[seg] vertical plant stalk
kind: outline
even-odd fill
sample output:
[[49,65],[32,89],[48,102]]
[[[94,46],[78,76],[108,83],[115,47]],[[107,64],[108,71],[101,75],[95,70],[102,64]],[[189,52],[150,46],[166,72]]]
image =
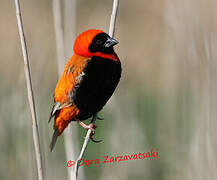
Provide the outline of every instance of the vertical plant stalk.
[[63,32],[63,28],[61,18],[61,1],[59,0],[53,0],[53,10],[54,22],[54,26],[56,38],[56,49],[57,53],[58,69],[58,73],[59,77],[60,77],[64,69],[65,64],[66,62],[64,60],[64,45]]
[[[64,24],[64,54],[67,59],[72,55],[72,47],[74,40],[75,42],[76,22],[76,0],[65,0],[63,1],[64,5],[64,16],[63,20]],[[79,142],[75,140],[79,139],[78,138],[78,128],[74,123],[70,123],[68,128],[65,130],[64,134],[64,138],[65,152],[67,160],[71,160],[76,159],[76,154],[79,150]],[[67,168],[68,174],[68,180],[76,180],[73,176],[73,168]],[[83,170],[81,173],[80,171],[80,178],[82,179],[83,174]]]
[[115,27],[117,16],[118,8],[119,4],[119,0],[114,0],[113,3],[113,8],[110,21],[109,34],[109,36],[113,38],[114,37]]
[[[65,55],[67,57],[71,55],[71,51],[72,37],[71,37],[74,33],[75,32],[76,18],[76,0],[66,0],[62,1],[64,8],[64,16],[62,19],[61,1],[59,0],[53,0],[53,10],[54,22],[56,38],[57,59],[58,63],[58,71],[59,77],[60,77],[64,69],[65,63],[66,65],[66,60]],[[75,152],[77,145],[75,141],[74,142],[72,138],[73,136],[76,140],[77,134],[76,127],[72,127],[72,124],[69,124],[69,127],[65,130],[64,135],[64,142],[66,159],[68,160],[75,159]],[[72,168],[67,168],[68,175],[68,179],[71,180],[75,180],[73,177],[73,173]],[[63,25],[64,27],[64,32],[63,29]]]
[[30,68],[28,56],[26,42],[23,27],[20,7],[19,0],[15,0],[16,13],[18,26],[21,43],[22,51],[24,62],[24,68],[26,80],[28,96],[28,99],[30,107],[32,117],[32,121],[33,137],[35,151],[37,164],[38,178],[39,180],[43,180],[44,179],[43,177],[42,158],[40,148],[40,143],[38,127],[37,123],[36,110],[33,91],[31,79]]
[[[88,144],[90,137],[91,133],[91,129],[90,128],[87,132],[82,148],[78,158],[76,161],[75,165],[74,170],[73,178],[76,180],[78,175],[79,164],[79,160],[82,159],[83,156]],[[95,122],[97,118],[97,113],[96,113],[91,121],[91,123],[95,123]]]
[[[74,169],[74,178],[77,179],[78,172],[79,168],[79,160],[82,159],[83,156],[88,144],[90,138],[91,132],[90,128],[87,132],[82,148],[79,156],[77,160],[76,159],[76,163]],[[114,0],[113,3],[113,8],[110,21],[109,33],[110,37],[113,37],[114,35],[115,30],[115,26],[117,15],[118,8],[119,2],[119,0]],[[97,113],[95,117],[92,121],[94,124],[97,118]]]

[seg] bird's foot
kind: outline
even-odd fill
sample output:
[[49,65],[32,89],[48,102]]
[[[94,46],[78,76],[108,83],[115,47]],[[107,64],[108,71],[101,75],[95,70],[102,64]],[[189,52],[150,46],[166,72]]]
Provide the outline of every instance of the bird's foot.
[[102,140],[95,140],[93,137],[95,133],[95,129],[98,127],[93,123],[89,123],[91,124],[87,125],[81,121],[79,120],[76,121],[85,129],[88,130],[90,129],[91,131],[90,138],[93,142],[98,143],[102,142]]
[[91,130],[95,135],[95,129],[98,127],[93,123],[89,123],[91,124],[87,125],[83,122],[79,120],[77,120],[77,121],[83,128],[87,130],[91,129]]
[[104,118],[97,116],[97,119],[100,120],[104,120]]

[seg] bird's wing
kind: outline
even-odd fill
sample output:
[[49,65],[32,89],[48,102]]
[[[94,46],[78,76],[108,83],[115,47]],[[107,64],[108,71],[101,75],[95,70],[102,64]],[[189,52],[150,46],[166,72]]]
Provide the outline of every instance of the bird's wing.
[[72,105],[72,102],[64,102],[66,103],[55,102],[52,108],[48,122],[52,121],[51,120],[59,111],[61,109],[64,107],[68,107]]
[[82,75],[82,73],[89,59],[88,58],[75,55],[73,55],[66,65],[63,73],[56,86],[54,94],[54,104],[52,110],[50,114],[50,117],[48,122],[56,115],[57,115],[62,108],[71,106],[74,104],[73,99],[74,99],[75,91],[76,84],[80,83]]

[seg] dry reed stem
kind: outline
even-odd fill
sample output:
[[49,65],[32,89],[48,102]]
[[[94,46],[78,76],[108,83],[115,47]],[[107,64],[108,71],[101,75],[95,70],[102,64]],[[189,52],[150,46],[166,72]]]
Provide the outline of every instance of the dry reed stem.
[[58,71],[59,77],[60,77],[64,69],[65,64],[64,59],[64,45],[63,34],[63,30],[61,18],[61,1],[59,0],[53,0],[53,10],[54,22],[54,26],[56,38],[56,45],[57,55],[58,67]]
[[34,99],[32,84],[31,79],[30,68],[28,56],[26,42],[23,27],[20,7],[19,0],[15,0],[16,13],[18,25],[19,32],[21,43],[22,50],[24,62],[24,68],[26,80],[28,96],[28,99],[30,107],[32,117],[32,121],[33,137],[34,145],[36,156],[37,165],[38,177],[39,180],[43,180],[44,179],[43,177],[42,158],[40,148],[40,143],[38,127],[37,123],[36,110]]
[[[73,178],[76,179],[77,179],[79,164],[79,160],[82,159],[83,156],[88,144],[90,137],[91,133],[91,129],[90,128],[87,132],[82,148],[78,158],[77,159],[75,164]],[[97,113],[96,113],[93,118],[91,122],[91,123],[95,123],[95,122],[97,118]]]
[[[76,0],[65,0],[63,1],[64,5],[64,15],[63,19],[64,25],[64,54],[67,59],[71,56],[72,50],[72,45],[75,39],[74,38],[75,36],[72,37],[73,34],[75,34],[76,28]],[[78,141],[76,141],[78,138],[78,127],[74,125],[76,124],[71,123],[64,133],[64,138],[65,152],[67,160],[74,159],[76,158],[76,152],[79,151],[79,145]],[[71,180],[75,180],[75,178],[73,178],[73,168],[67,168],[68,174],[68,179]],[[84,173],[80,172],[80,177],[84,175],[82,174]]]
[[115,28],[116,21],[118,8],[119,4],[119,0],[114,0],[113,3],[113,8],[110,21],[109,34],[110,37],[113,37],[114,36]]
[[[116,21],[118,8],[119,2],[119,0],[114,0],[113,3],[113,8],[110,21],[109,34],[112,38],[114,35],[115,29],[115,25]],[[77,179],[78,171],[79,167],[79,163],[78,163],[80,159],[82,159],[83,156],[88,144],[90,138],[91,132],[90,128],[87,132],[82,148],[79,156],[77,160],[76,159],[76,163],[74,169],[74,178]],[[97,118],[97,113],[96,115],[92,122],[95,123],[95,122]]]
[[[61,1],[59,0],[53,0],[53,11],[54,21],[56,40],[57,57],[58,65],[58,71],[59,77],[60,77],[64,69],[65,64],[66,62],[65,57],[66,49],[64,38],[68,34],[63,31],[62,15],[61,8]],[[74,32],[70,32],[75,30],[75,12],[71,13],[70,11],[73,10],[74,12],[75,8],[75,1],[77,0],[65,0],[64,2],[63,0],[65,13],[64,20],[64,25],[65,31],[71,34]],[[76,132],[72,132],[72,128],[70,124],[69,127],[65,130],[64,134],[65,148],[66,159],[72,159],[75,153],[75,148],[76,146],[72,138],[73,136]],[[67,168],[68,175],[68,179],[70,180],[74,180],[72,170],[71,168]],[[70,21],[73,21],[73,28],[71,25]],[[70,23],[70,30],[68,27]]]

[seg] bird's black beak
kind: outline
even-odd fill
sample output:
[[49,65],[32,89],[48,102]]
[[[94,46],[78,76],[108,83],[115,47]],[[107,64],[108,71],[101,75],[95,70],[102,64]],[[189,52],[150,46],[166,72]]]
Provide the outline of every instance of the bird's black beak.
[[118,44],[118,41],[113,38],[110,38],[106,40],[105,45],[104,43],[105,48],[113,47],[114,45]]

